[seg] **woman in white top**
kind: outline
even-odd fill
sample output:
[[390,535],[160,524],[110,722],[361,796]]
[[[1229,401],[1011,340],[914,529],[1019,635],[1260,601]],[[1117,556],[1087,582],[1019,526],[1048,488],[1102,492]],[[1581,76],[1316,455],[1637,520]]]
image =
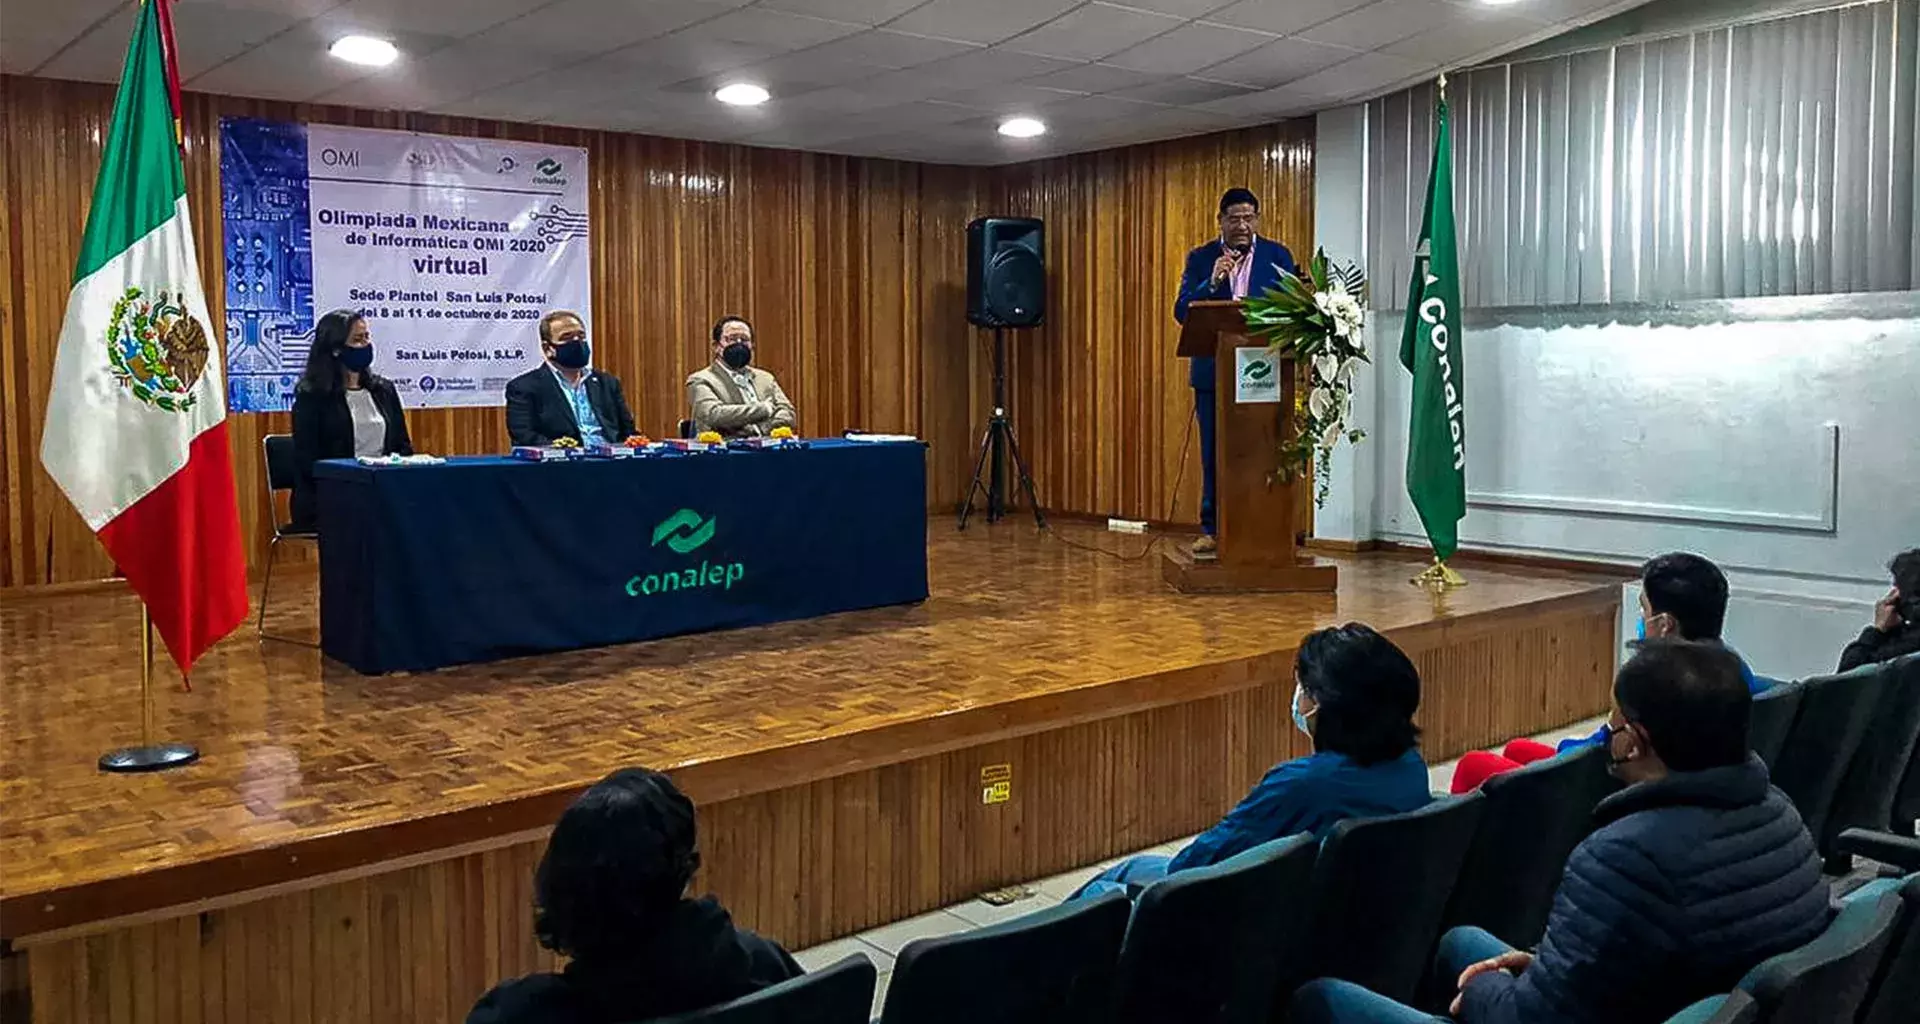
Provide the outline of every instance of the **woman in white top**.
[[293,527],[310,530],[315,524],[315,500],[312,471],[316,460],[413,453],[403,410],[393,384],[370,370],[374,352],[367,323],[361,315],[349,310],[336,310],[323,315],[316,324],[313,342],[293,402],[293,435],[298,471],[290,501]]

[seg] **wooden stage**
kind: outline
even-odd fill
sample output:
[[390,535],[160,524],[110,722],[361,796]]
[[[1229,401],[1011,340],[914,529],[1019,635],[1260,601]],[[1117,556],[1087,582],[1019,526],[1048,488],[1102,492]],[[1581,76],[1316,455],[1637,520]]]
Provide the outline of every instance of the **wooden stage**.
[[[29,989],[35,1021],[456,1021],[491,982],[548,964],[531,937],[531,878],[546,828],[579,789],[622,764],[668,767],[701,808],[704,888],[718,893],[744,922],[797,948],[1204,828],[1273,763],[1303,752],[1289,718],[1292,647],[1308,629],[1355,619],[1383,628],[1414,656],[1426,683],[1421,716],[1430,761],[1602,712],[1615,655],[1618,580],[1562,573],[1474,569],[1472,586],[1437,601],[1406,583],[1419,563],[1387,554],[1343,557],[1338,595],[1182,597],[1161,584],[1157,558],[1124,563],[1038,536],[1028,524],[977,527],[959,536],[943,518],[930,526],[933,597],[924,605],[397,677],[363,678],[301,646],[255,642],[250,626],[208,655],[187,694],[169,672],[159,698],[160,734],[200,745],[200,764],[156,777],[99,774],[96,755],[138,738],[137,602],[119,590],[0,598],[0,956],[9,990]],[[269,627],[313,634],[314,576],[287,573]],[[1067,524],[1070,538],[1136,553],[1143,541]],[[984,803],[984,780],[1010,778],[1010,800]]]

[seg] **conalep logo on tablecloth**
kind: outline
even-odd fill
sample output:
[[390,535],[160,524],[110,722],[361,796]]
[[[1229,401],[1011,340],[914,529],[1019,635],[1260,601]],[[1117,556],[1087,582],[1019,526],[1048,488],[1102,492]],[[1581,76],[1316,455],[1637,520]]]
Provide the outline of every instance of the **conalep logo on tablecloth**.
[[[633,576],[625,583],[625,591],[630,597],[651,596],[665,592],[718,586],[727,590],[744,577],[744,564],[737,562],[716,564],[703,559],[699,566]],[[651,546],[657,548],[663,544],[675,554],[688,555],[703,547],[715,538],[718,518],[705,517],[690,509],[683,508],[675,512],[656,526],[652,533]]]

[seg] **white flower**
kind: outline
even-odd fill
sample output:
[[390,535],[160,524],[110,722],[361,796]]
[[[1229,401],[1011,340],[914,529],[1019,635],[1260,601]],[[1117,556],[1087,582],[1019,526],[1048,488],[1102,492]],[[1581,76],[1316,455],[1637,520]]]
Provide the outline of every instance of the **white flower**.
[[1330,352],[1323,352],[1313,358],[1312,364],[1316,375],[1320,380],[1330,384],[1335,381],[1341,365],[1337,356]]
[[1315,292],[1314,297],[1314,302],[1317,309],[1324,315],[1331,317],[1335,315],[1336,299],[1330,292]]
[[1323,420],[1334,407],[1335,399],[1331,390],[1324,387],[1316,387],[1311,390],[1308,404],[1311,415],[1317,420]]

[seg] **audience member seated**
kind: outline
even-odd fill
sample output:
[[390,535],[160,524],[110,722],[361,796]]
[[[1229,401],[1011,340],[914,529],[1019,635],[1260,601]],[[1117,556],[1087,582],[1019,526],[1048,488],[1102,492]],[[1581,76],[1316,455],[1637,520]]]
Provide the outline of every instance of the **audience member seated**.
[[1837,671],[1844,672],[1860,666],[1888,660],[1920,650],[1920,547],[1896,555],[1888,565],[1894,586],[1876,605],[1873,622],[1842,652]]
[[[1571,855],[1537,955],[1514,950],[1480,929],[1456,928],[1442,940],[1438,958],[1440,978],[1457,978],[1452,1017],[1467,1024],[1656,1024],[1697,1000],[1731,990],[1746,972],[1766,958],[1809,942],[1828,925],[1830,902],[1815,844],[1788,798],[1770,785],[1766,767],[1746,743],[1752,698],[1736,656],[1719,644],[1650,638],[1618,673],[1606,741],[1614,774],[1628,785],[1596,809],[1598,828]],[[1320,979],[1295,994],[1292,1021],[1429,1022],[1439,1020],[1342,980]]]
[[544,363],[509,381],[504,391],[509,439],[514,446],[550,446],[564,438],[583,446],[624,443],[635,433],[635,423],[617,376],[592,369],[592,348],[581,315],[569,310],[555,310],[542,317],[537,327]]
[[728,315],[716,322],[711,331],[712,363],[690,375],[686,381],[688,403],[696,431],[717,433],[727,438],[763,437],[782,427],[792,430],[796,422],[795,408],[770,371],[751,365],[756,350],[752,325],[742,317]]
[[292,407],[292,431],[296,470],[290,501],[290,525],[296,529],[315,529],[317,501],[312,469],[318,460],[413,453],[405,415],[394,384],[371,370],[374,354],[367,320],[359,313],[345,309],[328,312],[318,320],[301,379],[296,386]]
[[[1671,553],[1654,558],[1643,566],[1638,639],[1676,638],[1725,646],[1721,638],[1728,599],[1728,583],[1722,571],[1707,558],[1687,553]],[[1562,753],[1602,743],[1606,737],[1604,728],[1589,736],[1562,741],[1557,748],[1525,738],[1512,740],[1498,753],[1470,751],[1457,764],[1450,791],[1457,795],[1477,789],[1487,778]],[[1750,693],[1758,694],[1771,686],[1774,680],[1755,675],[1742,659],[1739,672]]]
[[541,945],[571,959],[560,973],[535,975],[497,985],[472,1008],[467,1024],[622,1024],[695,1011],[752,993],[803,973],[780,945],[737,927],[714,898],[687,899],[684,892],[699,864],[693,805],[665,775],[641,769],[621,769],[592,787],[562,814],[535,875],[535,931]]
[[1300,645],[1296,659],[1292,716],[1296,728],[1310,739],[1315,753],[1275,766],[1225,818],[1171,858],[1140,854],[1104,872],[1078,890],[1075,898],[1119,890],[1132,893],[1172,872],[1214,864],[1275,839],[1305,832],[1320,836],[1343,819],[1394,814],[1420,808],[1431,801],[1428,772],[1417,744],[1419,730],[1411,721],[1420,701],[1420,681],[1414,664],[1390,641],[1365,625],[1352,624],[1313,632]]

